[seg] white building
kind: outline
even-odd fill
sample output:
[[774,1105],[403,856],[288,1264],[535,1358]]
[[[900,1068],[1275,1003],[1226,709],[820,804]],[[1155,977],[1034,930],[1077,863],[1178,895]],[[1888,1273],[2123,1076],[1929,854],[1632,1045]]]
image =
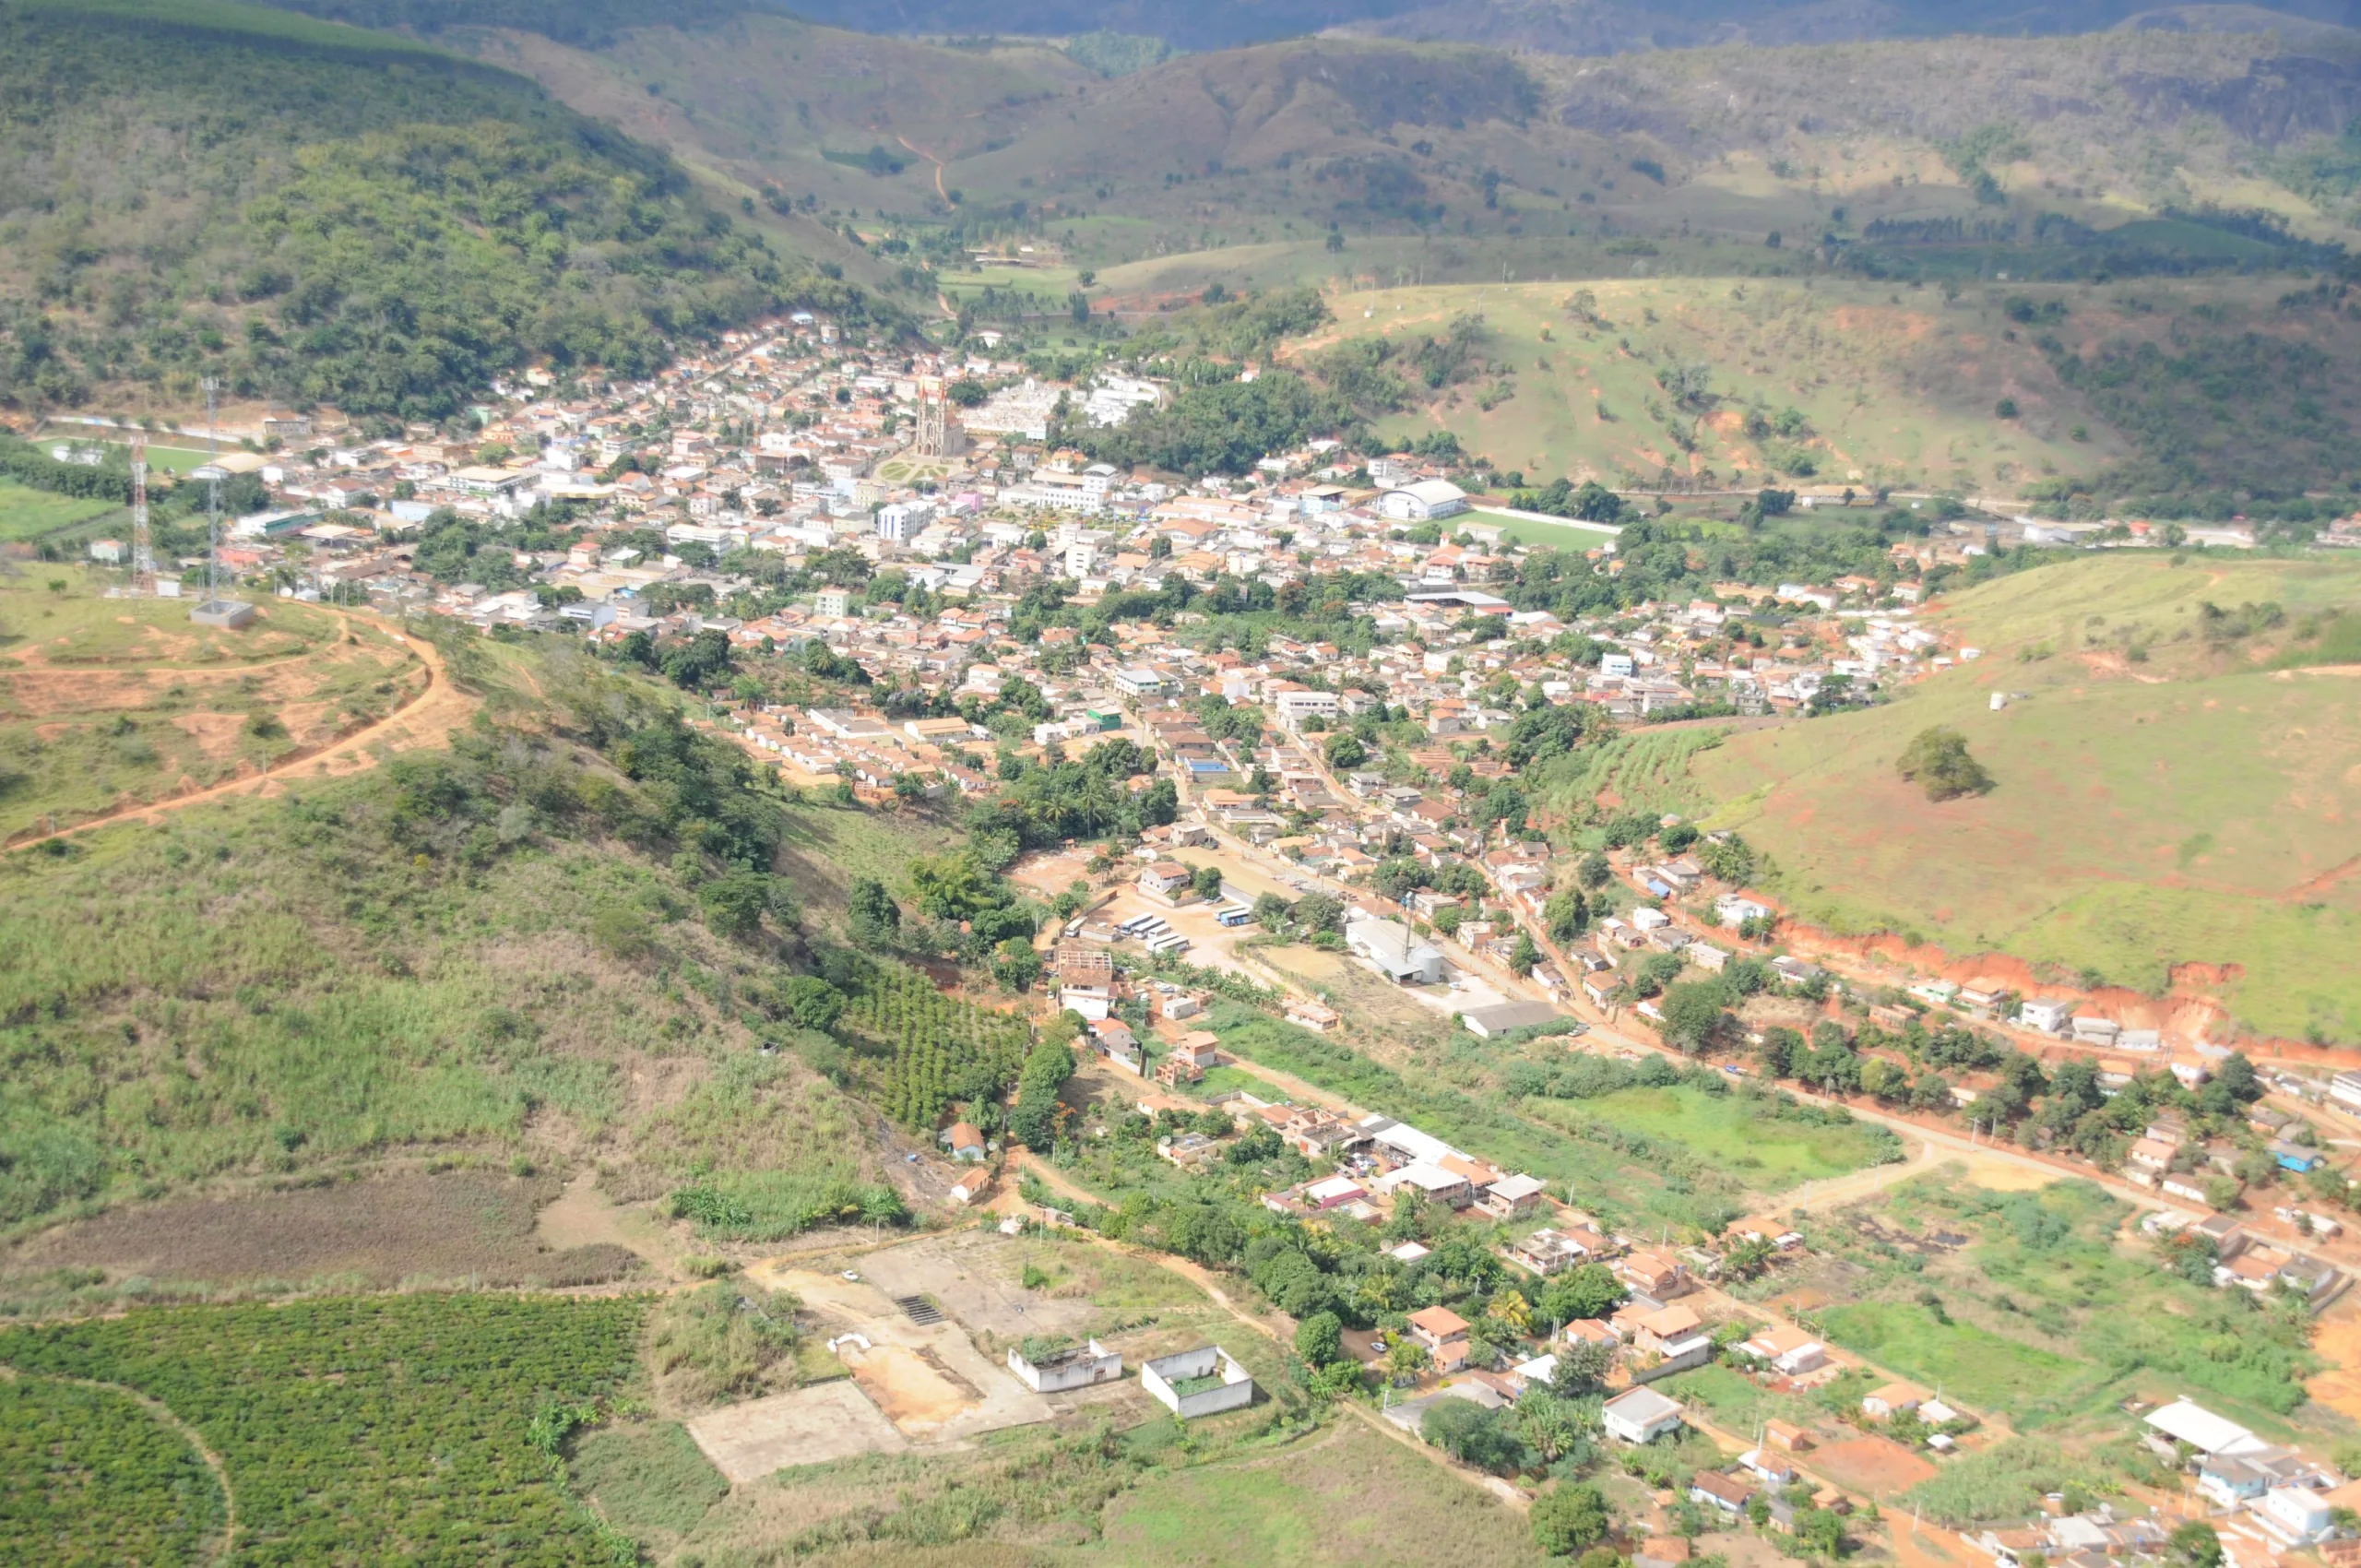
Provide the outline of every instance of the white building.
[[1443,956],[1438,949],[1419,940],[1401,922],[1358,914],[1347,921],[1344,934],[1348,948],[1374,964],[1396,983],[1440,983],[1444,978]]
[[1466,493],[1451,481],[1438,479],[1415,481],[1384,491],[1379,498],[1379,510],[1382,517],[1393,520],[1418,522],[1442,519],[1468,510]]
[[[1253,1384],[1251,1375],[1222,1348],[1215,1344],[1147,1361],[1142,1368],[1142,1384],[1151,1396],[1185,1420],[1242,1408],[1252,1402]],[[1218,1378],[1219,1382],[1207,1384],[1205,1380]]]
[[1678,1431],[1683,1422],[1679,1405],[1644,1386],[1634,1387],[1605,1404],[1601,1411],[1601,1423],[1608,1434],[1628,1443],[1643,1444]]
[[1026,1361],[1019,1347],[1010,1348],[1007,1357],[1008,1369],[1036,1393],[1054,1393],[1121,1379],[1123,1372],[1121,1358],[1118,1353],[1109,1351],[1093,1337],[1081,1347],[1071,1347],[1042,1356],[1038,1361]]

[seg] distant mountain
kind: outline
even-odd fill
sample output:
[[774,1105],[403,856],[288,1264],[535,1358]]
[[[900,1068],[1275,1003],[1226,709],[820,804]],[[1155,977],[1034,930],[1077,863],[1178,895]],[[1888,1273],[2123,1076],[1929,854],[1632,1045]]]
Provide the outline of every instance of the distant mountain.
[[185,401],[203,374],[219,375],[233,397],[334,404],[350,413],[447,418],[492,375],[540,359],[641,375],[664,363],[675,340],[713,333],[792,298],[836,289],[710,203],[672,159],[558,103],[528,79],[403,38],[217,0],[19,0],[0,6],[0,93],[13,153],[0,177],[0,401],[31,410],[88,402]]
[[[2037,5],[2020,0],[276,0],[307,13],[371,27],[405,27],[426,32],[451,27],[500,27],[537,32],[571,44],[595,45],[633,26],[693,27],[752,10],[774,10],[854,30],[910,35],[1058,37],[1100,31],[1160,38],[1181,49],[1204,52],[1328,30],[1418,41],[1469,42],[1572,54],[1600,54],[1734,42],[1795,44],[1971,34],[1998,36],[2056,35],[2102,31],[2153,14],[2137,0],[2067,0]],[[2156,25],[2186,30],[2254,30],[2265,17],[2340,27],[2361,25],[2361,0],[2286,0],[2272,6],[2190,6],[2156,13]]]

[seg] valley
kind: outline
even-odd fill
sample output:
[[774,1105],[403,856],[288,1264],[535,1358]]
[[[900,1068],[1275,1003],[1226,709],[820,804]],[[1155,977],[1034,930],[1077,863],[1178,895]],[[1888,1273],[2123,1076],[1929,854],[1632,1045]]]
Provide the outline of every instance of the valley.
[[[2352,1568],[2361,1543],[2361,1407],[2353,1397],[2361,1195],[2361,39],[2340,0],[2264,8],[1532,0],[777,7],[750,0],[0,0],[0,1563],[1366,1568]],[[248,615],[191,617],[216,577]]]

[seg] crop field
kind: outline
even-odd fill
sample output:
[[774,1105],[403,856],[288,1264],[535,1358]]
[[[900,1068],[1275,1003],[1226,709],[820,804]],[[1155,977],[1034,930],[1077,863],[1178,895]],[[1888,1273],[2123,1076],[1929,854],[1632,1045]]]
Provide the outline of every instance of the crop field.
[[[221,1458],[237,1520],[233,1562],[258,1564],[390,1561],[569,1564],[589,1560],[599,1549],[595,1521],[573,1502],[528,1432],[537,1413],[551,1403],[583,1405],[618,1390],[630,1376],[645,1305],[639,1301],[422,1295],[303,1301],[281,1307],[160,1308],[113,1319],[0,1334],[0,1363],[19,1372],[117,1383],[160,1402]],[[187,1520],[208,1527],[214,1516],[176,1433],[172,1442],[141,1443],[124,1456],[127,1490],[106,1500],[130,1526],[164,1529],[163,1496],[178,1493]],[[56,1412],[19,1399],[3,1404],[11,1445],[34,1440]],[[123,1430],[129,1417],[115,1410],[106,1430]]]
[[[1773,1195],[1803,1182],[1847,1172],[1873,1163],[1880,1150],[1866,1125],[1825,1126],[1762,1116],[1755,1104],[1739,1095],[1709,1095],[1682,1085],[1658,1088],[1636,1087],[1578,1102],[1583,1111],[1617,1127],[1679,1144],[1754,1191]],[[1530,1107],[1546,1115],[1545,1108],[1570,1102],[1533,1101]]]
[[380,630],[353,630],[326,611],[288,600],[271,600],[258,622],[239,631],[192,626],[185,600],[104,600],[98,576],[70,567],[0,586],[0,647],[14,656],[0,664],[0,838],[36,826],[71,823],[125,804],[196,790],[273,766],[303,748],[318,746],[387,713],[419,690],[427,675],[416,654]]
[[[2288,1038],[2361,1039],[2361,982],[2334,955],[2361,945],[2361,884],[2347,873],[2361,855],[2361,778],[2348,765],[2361,746],[2361,708],[2349,673],[2270,667],[2304,655],[2300,626],[2320,612],[2361,603],[2361,570],[2337,563],[2207,560],[2184,566],[2147,553],[2042,568],[1965,592],[1945,609],[1944,624],[1983,657],[1911,686],[1888,706],[1819,721],[1741,733],[1693,757],[1691,778],[1719,805],[1707,825],[1738,829],[1775,867],[1764,885],[1799,917],[1842,932],[1892,932],[1965,956],[1988,950],[2161,996],[2177,964],[2237,966],[2220,992],[2240,1023]],[[1922,728],[1954,726],[1998,783],[1989,793],[1933,804],[1894,773],[1894,758]],[[2204,607],[2276,602],[2287,624],[2267,636],[2224,640],[2209,635]],[[1992,693],[2015,694],[1994,712]]]
[[932,1131],[955,1099],[975,1098],[977,1081],[990,1087],[1012,1081],[1030,1042],[1031,1031],[1024,1020],[943,996],[922,972],[896,966],[883,969],[846,1010],[847,1023],[888,1054],[876,1073],[872,1099],[890,1116],[913,1131]]
[[0,480],[0,543],[29,541],[120,510],[108,501],[75,498],[35,490],[10,480]]
[[1711,802],[1691,775],[1694,759],[1720,744],[1736,725],[1703,724],[1681,729],[1615,735],[1597,745],[1582,747],[1548,765],[1538,778],[1539,789],[1553,815],[1567,816],[1596,802],[1612,811],[1643,810],[1695,814]]
[[0,1380],[0,1562],[30,1565],[177,1564],[203,1562],[221,1543],[223,1496],[213,1474],[184,1437],[131,1394],[57,1377],[21,1373]]

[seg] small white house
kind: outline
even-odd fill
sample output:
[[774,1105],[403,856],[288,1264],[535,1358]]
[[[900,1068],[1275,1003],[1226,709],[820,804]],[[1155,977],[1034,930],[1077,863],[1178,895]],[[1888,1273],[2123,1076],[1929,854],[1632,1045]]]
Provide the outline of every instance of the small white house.
[[1677,1431],[1684,1423],[1679,1406],[1674,1401],[1643,1385],[1631,1389],[1606,1403],[1601,1411],[1602,1425],[1608,1435],[1629,1443],[1644,1444]]
[[1022,1353],[1022,1346],[1010,1348],[1007,1358],[1008,1369],[1029,1388],[1038,1393],[1053,1393],[1121,1379],[1123,1369],[1121,1355],[1108,1350],[1093,1337],[1081,1346],[1067,1347],[1028,1361]]
[[2026,1027],[2054,1035],[2066,1034],[2072,1018],[2072,1004],[2069,1001],[2055,999],[2032,999],[2022,1003],[2018,1011],[2018,1021]]
[[1248,1406],[1253,1397],[1253,1380],[1225,1349],[1216,1344],[1149,1360],[1142,1367],[1142,1384],[1151,1395],[1185,1420]]

